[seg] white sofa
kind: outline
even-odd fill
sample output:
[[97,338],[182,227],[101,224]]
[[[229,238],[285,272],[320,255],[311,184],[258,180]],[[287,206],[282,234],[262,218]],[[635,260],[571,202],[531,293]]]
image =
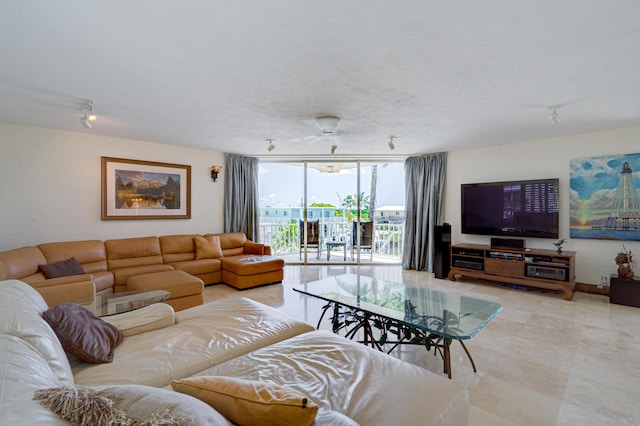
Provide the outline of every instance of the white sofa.
[[135,384],[171,390],[170,380],[203,375],[229,376],[283,385],[305,394],[320,407],[315,424],[332,424],[331,419],[319,413],[340,412],[362,425],[467,425],[468,401],[464,387],[443,377],[327,332],[315,331],[313,327],[275,309],[244,298],[224,299],[175,313],[168,305],[161,304],[109,318],[126,335],[115,351],[113,363],[91,364],[72,359],[66,355],[54,332],[40,314],[49,307],[32,287],[18,280],[0,281],[0,424],[15,425],[41,424],[54,425],[69,424],[32,399],[36,390],[57,387]]

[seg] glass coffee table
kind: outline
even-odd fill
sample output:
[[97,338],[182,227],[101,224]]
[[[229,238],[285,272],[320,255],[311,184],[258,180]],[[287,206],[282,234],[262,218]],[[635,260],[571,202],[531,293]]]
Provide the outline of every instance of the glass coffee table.
[[102,317],[113,315],[136,310],[155,303],[160,303],[170,298],[170,292],[162,290],[155,290],[149,291],[142,290],[138,291],[120,292],[108,294],[98,295],[93,298],[74,301],[92,312],[97,316]]
[[328,310],[332,308],[332,326],[334,333],[345,331],[345,337],[352,339],[359,335],[363,337],[362,343],[383,351],[383,345],[391,344],[388,354],[401,344],[414,344],[425,345],[428,351],[433,348],[443,357],[444,373],[451,377],[450,345],[455,340],[459,341],[468,357],[475,373],[477,370],[472,357],[463,342],[473,337],[492,319],[503,309],[500,304],[493,302],[441,291],[407,285],[355,274],[344,274],[296,286],[294,290],[329,302],[324,308],[318,323],[318,328]]

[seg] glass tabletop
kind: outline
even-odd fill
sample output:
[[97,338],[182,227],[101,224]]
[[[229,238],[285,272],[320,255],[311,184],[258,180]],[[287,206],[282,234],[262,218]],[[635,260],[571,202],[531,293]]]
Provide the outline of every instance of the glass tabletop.
[[149,291],[141,290],[139,291],[120,292],[95,296],[94,298],[74,301],[92,312],[99,317],[103,317],[131,311],[156,303],[162,302],[166,300],[170,297],[170,292],[162,290],[155,290]]
[[355,274],[344,274],[296,286],[293,290],[350,308],[359,310],[366,313],[392,319],[404,324],[424,331],[459,340],[470,339],[502,310],[502,306],[498,303],[447,292],[407,285]]

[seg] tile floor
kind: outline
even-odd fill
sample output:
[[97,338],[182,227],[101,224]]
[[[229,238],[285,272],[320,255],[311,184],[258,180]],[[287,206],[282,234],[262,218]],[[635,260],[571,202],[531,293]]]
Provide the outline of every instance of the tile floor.
[[[565,301],[561,295],[550,292],[516,290],[509,287],[465,279],[454,282],[433,278],[431,273],[402,270],[400,266],[308,266],[286,265],[284,283],[239,292],[225,284],[205,287],[205,302],[238,295],[262,302],[316,325],[324,302],[293,291],[292,287],[298,284],[346,273],[358,273],[407,284],[454,292],[495,301],[503,306],[502,312],[466,344],[475,360],[478,372],[474,373],[460,345],[452,345],[453,380],[465,386],[469,392],[470,410],[469,425],[534,425],[538,426],[549,425],[640,425],[640,308],[610,304],[607,297],[576,292],[573,301]],[[421,347],[405,346],[395,351],[392,355],[442,375],[442,362]],[[327,321],[320,328],[330,328]]]

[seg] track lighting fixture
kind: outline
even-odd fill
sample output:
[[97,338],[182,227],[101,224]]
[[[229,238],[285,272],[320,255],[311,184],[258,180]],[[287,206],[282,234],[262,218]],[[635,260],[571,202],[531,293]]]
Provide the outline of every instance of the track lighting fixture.
[[393,136],[391,136],[387,139],[389,139],[388,144],[390,150],[394,150],[395,148],[394,139],[396,138]]
[[275,145],[273,144],[273,140],[271,139],[266,139],[269,145],[268,144],[267,151],[269,152],[273,151],[274,148],[275,150]]
[[95,113],[93,100],[89,100],[87,104],[83,109],[83,116],[80,120],[81,124],[86,128],[93,128],[91,123],[97,119],[97,115]]
[[86,115],[83,115],[80,120],[81,123],[84,127],[89,129],[92,128],[92,124],[91,123]]
[[331,152],[332,155],[335,154],[336,148],[337,150],[337,146],[334,141],[333,143],[332,141]]
[[551,123],[555,125],[559,123],[560,120],[559,119],[557,109],[561,108],[560,107],[560,105],[556,105],[548,107],[551,112],[549,116]]

